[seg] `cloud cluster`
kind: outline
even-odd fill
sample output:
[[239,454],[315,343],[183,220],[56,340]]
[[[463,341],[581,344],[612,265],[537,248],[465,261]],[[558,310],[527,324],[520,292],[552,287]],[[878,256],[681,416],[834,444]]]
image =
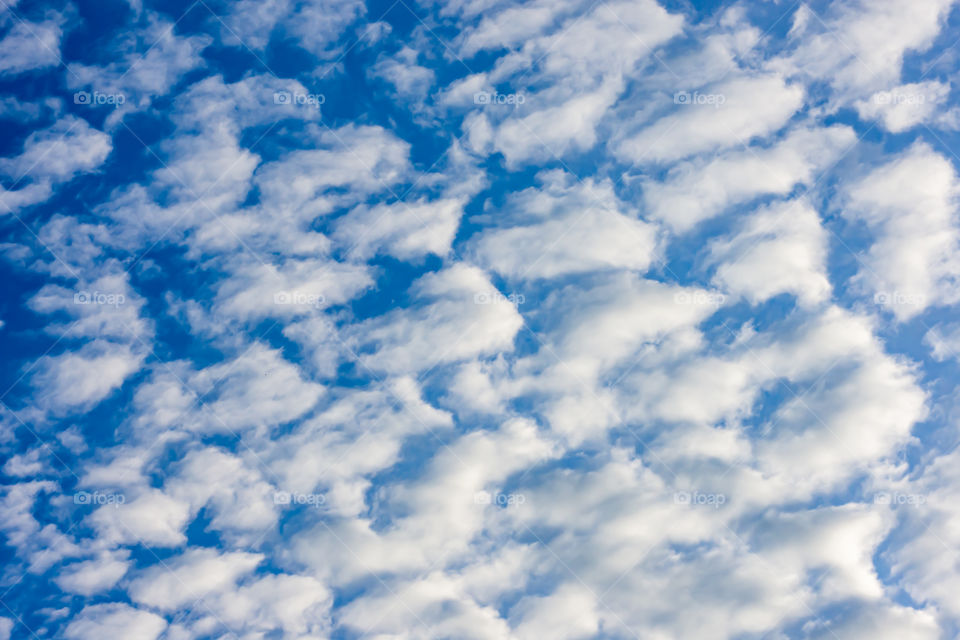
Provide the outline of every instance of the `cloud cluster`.
[[136,0],[104,7],[19,0],[0,10],[0,185],[0,276],[9,287],[0,310],[0,528],[7,562],[0,576],[0,638],[191,640],[210,638],[734,639],[949,638],[960,634],[958,422],[960,263],[960,108],[954,95],[956,3],[951,0],[782,3],[738,2],[707,9],[681,3],[493,0],[386,4],[321,0],[202,2],[180,6]]

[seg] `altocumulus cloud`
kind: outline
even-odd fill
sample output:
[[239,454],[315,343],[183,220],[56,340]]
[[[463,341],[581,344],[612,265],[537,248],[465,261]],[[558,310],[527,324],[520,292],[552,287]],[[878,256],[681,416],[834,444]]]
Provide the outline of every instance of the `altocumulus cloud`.
[[960,100],[956,96],[960,10],[954,0],[852,0],[844,3],[619,1],[141,0],[0,1],[0,415],[0,638],[133,639],[641,639],[942,640],[960,637],[960,322]]

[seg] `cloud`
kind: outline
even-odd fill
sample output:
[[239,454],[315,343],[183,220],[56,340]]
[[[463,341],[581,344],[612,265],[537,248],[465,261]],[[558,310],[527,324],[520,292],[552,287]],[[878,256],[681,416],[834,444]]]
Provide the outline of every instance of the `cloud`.
[[[522,324],[520,315],[513,304],[496,290],[481,270],[462,264],[455,264],[440,271],[423,276],[411,287],[414,298],[422,302],[417,307],[394,311],[353,326],[346,339],[354,351],[359,351],[361,363],[375,371],[397,372],[429,370],[438,365],[509,349]],[[444,346],[439,351],[434,347],[439,344]]]
[[736,295],[745,297],[753,303],[762,302],[780,293],[790,293],[796,296],[801,304],[812,305],[829,299],[831,286],[826,274],[827,233],[821,226],[819,217],[807,202],[801,200],[774,204],[745,219],[738,233],[728,239],[717,240],[710,246],[710,253],[718,265],[713,279],[717,287]]
[[885,129],[893,133],[899,133],[932,120],[934,115],[938,110],[938,105],[949,95],[950,85],[935,81],[912,83],[898,86],[888,91],[878,91],[867,99],[856,103],[857,110],[861,118],[879,121]]
[[781,128],[802,107],[804,100],[804,90],[800,84],[788,84],[783,77],[776,75],[737,78],[691,92],[674,95],[675,106],[670,114],[659,119],[652,125],[618,143],[614,150],[621,160],[638,164],[659,163],[681,159],[693,155],[746,144],[756,137],[766,136]]
[[56,65],[60,62],[60,43],[62,36],[63,19],[59,15],[40,23],[26,22],[18,18],[11,28],[6,32],[0,42],[0,74],[13,75]]
[[731,206],[745,203],[767,194],[786,195],[799,184],[811,185],[819,179],[818,174],[830,168],[855,142],[854,132],[848,127],[835,126],[827,128],[797,128],[767,148],[752,148],[746,151],[732,150],[703,160],[680,163],[672,167],[664,180],[644,180],[644,200],[652,216],[665,222],[677,232],[687,232],[701,222],[718,215]]
[[116,633],[132,640],[156,640],[167,627],[166,621],[156,614],[134,608],[124,603],[110,603],[87,606],[80,613],[66,628],[65,637],[69,640],[92,640]]
[[98,340],[89,343],[76,351],[69,351],[57,356],[44,356],[32,378],[32,384],[36,388],[40,405],[57,413],[88,410],[121,386],[126,379],[141,368],[145,355],[128,346]]
[[449,252],[462,215],[463,199],[449,198],[435,201],[403,202],[377,205],[371,208],[361,206],[338,220],[335,238],[348,254],[360,259],[368,259],[379,253],[385,253],[401,260],[410,260],[430,254],[446,256]]
[[98,508],[89,518],[99,537],[114,545],[133,544],[143,544],[160,547],[176,547],[187,541],[182,529],[189,523],[189,510],[187,504],[176,500],[155,489],[151,489],[136,497],[129,499],[124,495],[123,505],[105,505]]
[[111,589],[128,571],[130,564],[126,559],[128,554],[124,552],[118,553],[102,553],[96,559],[72,564],[67,566],[55,580],[58,586],[65,591],[82,595],[87,597]]
[[591,181],[576,184],[576,178],[564,172],[541,173],[544,189],[531,188],[519,193],[509,195],[495,226],[488,228],[473,243],[471,251],[478,263],[509,278],[517,280],[547,278],[592,271],[627,268],[644,271],[654,258],[657,244],[656,227],[636,219],[636,213],[619,201],[609,181],[598,184]]
[[195,413],[186,426],[191,429],[207,432],[236,433],[247,429],[264,430],[299,417],[313,407],[324,391],[323,385],[304,379],[299,367],[285,360],[280,352],[260,344],[252,344],[232,360],[213,365],[191,374],[185,383],[187,390],[205,396],[203,408]]
[[193,548],[165,563],[166,566],[155,566],[141,573],[131,581],[129,589],[133,601],[162,610],[172,610],[233,587],[237,579],[253,570],[263,560],[261,555],[239,552],[219,554],[211,549]]
[[907,0],[882,0],[878,2],[858,2],[848,5],[830,7],[830,11],[823,17],[807,4],[802,16],[813,16],[795,24],[796,34],[804,33],[802,41],[792,54],[774,62],[776,66],[829,82],[836,95],[836,100],[846,102],[856,98],[864,98],[876,91],[893,85],[899,78],[904,58],[910,51],[924,51],[931,45],[938,34],[952,5],[952,0],[934,0],[919,6]]
[[65,116],[45,130],[34,132],[25,140],[23,152],[16,157],[0,159],[0,171],[18,180],[28,176],[36,181],[62,182],[71,180],[76,175],[93,171],[100,167],[113,148],[109,136],[91,127],[85,120],[72,116]]
[[205,35],[178,37],[175,31],[175,23],[165,21],[156,14],[148,11],[144,27],[130,37],[120,39],[111,56],[113,62],[104,66],[73,63],[68,65],[67,81],[70,88],[78,92],[74,94],[74,102],[86,106],[105,104],[116,105],[106,121],[114,126],[128,113],[134,110],[147,108],[153,99],[166,95],[183,75],[204,64],[201,52],[213,42]]
[[857,276],[857,281],[874,294],[874,302],[902,322],[934,304],[951,304],[960,299],[955,283],[960,270],[957,260],[958,230],[956,226],[957,178],[955,169],[948,160],[923,143],[916,143],[900,157],[881,166],[848,187],[849,201],[846,214],[865,223],[875,238]]

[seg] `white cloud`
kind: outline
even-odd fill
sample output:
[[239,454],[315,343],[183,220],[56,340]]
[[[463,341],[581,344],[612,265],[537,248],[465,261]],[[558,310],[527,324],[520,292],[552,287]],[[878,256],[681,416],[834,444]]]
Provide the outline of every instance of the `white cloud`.
[[220,283],[214,303],[214,313],[244,321],[257,320],[266,317],[289,318],[313,314],[329,306],[346,302],[371,285],[372,281],[366,267],[325,260],[309,259],[305,260],[289,260],[278,266],[250,261],[235,267],[230,277]]
[[817,640],[829,640],[837,637],[852,640],[894,640],[907,637],[919,640],[933,640],[942,637],[934,612],[926,608],[920,610],[894,604],[866,605],[857,606],[854,611],[835,621],[817,622],[809,625],[807,637]]
[[57,65],[60,61],[60,46],[63,20],[58,16],[40,23],[24,22],[18,18],[0,41],[0,74],[11,75]]
[[[4,601],[45,637],[202,638],[539,638],[942,637],[959,628],[958,581],[944,553],[960,544],[960,480],[952,425],[958,329],[948,314],[960,299],[956,172],[951,159],[921,140],[904,150],[901,133],[949,135],[958,118],[947,80],[960,55],[926,47],[945,44],[948,0],[890,0],[788,8],[780,23],[747,1],[708,13],[689,6],[672,14],[653,0],[454,1],[395,8],[369,25],[360,0],[240,0],[219,16],[199,7],[176,25],[132,0],[108,50],[92,55],[82,15],[70,16],[68,69],[39,65],[0,105],[0,117],[22,129],[0,162],[2,210],[32,208],[0,250],[15,287],[3,307],[2,338],[16,369],[0,420],[1,529],[10,552],[9,576],[29,574]],[[73,90],[123,93],[122,108],[70,103]],[[7,77],[44,59],[26,47],[11,54]],[[1,49],[19,36],[13,13],[0,11]],[[507,104],[474,102],[477,92],[505,94]],[[141,150],[120,120],[149,136]]]
[[65,116],[48,128],[32,133],[25,142],[23,152],[16,157],[0,159],[0,171],[17,179],[28,176],[35,180],[60,182],[69,180],[79,174],[94,171],[102,164],[112,149],[112,144],[109,136],[89,125],[85,120],[72,116]]
[[87,606],[70,622],[65,631],[65,637],[69,640],[96,640],[106,637],[115,636],[137,640],[156,640],[167,627],[166,621],[161,617],[153,613],[137,609],[122,603],[110,603]]
[[337,221],[337,227],[334,237],[350,256],[367,260],[378,253],[385,253],[401,260],[413,260],[431,253],[443,257],[448,254],[460,221],[464,204],[462,199],[448,198],[434,201],[424,200],[377,205],[372,207],[361,206]]
[[521,327],[522,319],[513,303],[497,292],[481,270],[461,263],[457,263],[438,272],[430,273],[417,280],[412,287],[413,298],[421,304],[411,308],[391,311],[384,315],[352,326],[348,334],[348,342],[354,350],[359,352],[361,362],[375,371],[398,372],[424,371],[446,363],[511,349],[514,337]]
[[257,0],[242,0],[231,5],[229,13],[223,17],[221,36],[225,42],[234,46],[249,47],[259,51],[266,47],[275,28],[280,27],[295,38],[302,47],[321,58],[335,58],[343,49],[337,43],[343,31],[357,18],[365,13],[365,5],[358,0],[333,1],[329,0],[309,0],[305,2],[292,2],[288,0],[271,0],[264,2]]
[[186,540],[183,530],[189,521],[189,509],[187,504],[176,500],[155,489],[151,489],[134,498],[125,495],[122,504],[105,505],[98,508],[89,518],[101,539],[111,544],[143,544],[160,547],[174,547],[183,544]]
[[69,351],[57,356],[46,356],[40,360],[40,364],[32,379],[40,405],[57,413],[88,410],[122,385],[127,378],[140,369],[145,355],[130,347],[96,339],[75,351]]
[[827,232],[822,227],[816,211],[804,199],[771,205],[744,219],[735,235],[712,242],[709,249],[712,259],[718,264],[713,281],[718,288],[756,303],[762,302],[780,293],[789,293],[797,297],[801,304],[808,305],[819,303],[829,298],[831,286],[826,274]]
[[[335,520],[326,527],[305,531],[293,541],[294,556],[334,584],[347,583],[369,573],[425,571],[446,559],[452,561],[468,552],[470,542],[482,529],[485,518],[496,513],[496,507],[477,503],[478,492],[496,490],[510,475],[534,463],[554,458],[559,452],[555,444],[541,435],[530,420],[509,420],[496,430],[482,430],[467,434],[440,450],[416,481],[391,487],[388,504],[395,515],[392,527],[381,532],[371,527],[371,522],[361,518]],[[351,619],[362,621],[369,602],[358,602],[352,609],[360,612],[347,614]],[[350,626],[364,626],[354,621]]]
[[165,95],[188,72],[205,64],[200,52],[213,42],[207,35],[180,37],[175,33],[174,24],[149,11],[146,26],[133,37],[120,39],[116,50],[112,51],[110,64],[102,66],[71,63],[65,79],[72,90],[86,92],[88,100],[85,105],[94,105],[98,93],[111,104],[119,103],[106,119],[109,124],[116,124],[127,112],[148,107],[153,98]]
[[254,453],[248,461],[215,448],[209,447],[192,451],[185,455],[167,482],[165,487],[171,496],[189,503],[192,515],[205,508],[210,521],[207,529],[226,533],[230,539],[249,543],[261,538],[264,532],[276,523],[277,518],[273,501],[273,487],[263,479],[259,470],[264,464]]
[[100,553],[96,559],[81,562],[66,566],[55,580],[56,584],[65,591],[82,595],[88,597],[112,588],[127,572],[130,564],[127,560],[129,553]]
[[240,552],[219,553],[213,549],[191,548],[181,555],[142,571],[133,579],[128,589],[131,597],[135,602],[168,611],[192,604],[211,595],[234,589],[237,580],[255,569],[263,560],[263,555]]
[[410,47],[405,47],[393,56],[381,56],[370,70],[371,75],[382,78],[393,85],[400,96],[415,100],[422,100],[426,98],[429,91],[435,81],[435,73],[430,69],[417,64],[418,53]]
[[577,584],[566,583],[549,595],[540,597],[527,597],[511,610],[511,617],[515,617],[514,631],[517,637],[525,640],[546,637],[568,640],[593,637],[598,632],[599,620],[595,595],[587,588]]
[[[410,172],[408,156],[410,145],[381,127],[348,125],[339,129],[316,131],[311,148],[290,152],[277,161],[263,166],[257,172],[256,183],[259,187],[264,208],[273,215],[300,209],[300,215],[308,214],[312,217],[332,212],[335,207],[353,203],[364,194],[379,192],[390,189]],[[341,195],[324,193],[336,189],[347,189],[346,193]]]
[[615,146],[615,154],[624,161],[647,164],[677,160],[695,154],[719,150],[731,146],[748,144],[753,138],[765,136],[781,128],[804,104],[804,88],[798,83],[788,84],[783,77],[776,75],[737,78],[698,89],[696,93],[714,97],[714,104],[699,104],[693,91],[688,91],[689,100],[684,101],[674,96],[675,105],[672,112],[634,135],[627,137]]
[[585,272],[623,268],[645,271],[654,257],[657,237],[655,226],[636,219],[636,214],[617,198],[611,183],[588,181],[577,185],[574,176],[564,172],[541,173],[542,189],[532,187],[508,197],[501,213],[496,214],[497,225],[484,230],[471,244],[471,253],[478,263],[511,279],[540,279]]
[[861,118],[879,121],[889,132],[898,133],[932,120],[939,107],[950,92],[950,85],[935,81],[904,84],[889,90],[876,92],[867,99],[856,103],[857,110]]
[[0,186],[0,207],[2,207],[2,214],[12,213],[16,214],[21,209],[44,201],[49,198],[52,193],[50,184],[46,182],[37,182],[25,186],[19,189],[13,190],[9,190],[4,187]]
[[766,194],[786,195],[798,184],[810,184],[819,179],[817,174],[829,168],[855,141],[854,132],[844,125],[826,128],[798,128],[767,148],[728,151],[706,160],[686,162],[673,166],[662,181],[648,179],[643,182],[645,202],[654,218],[661,219],[677,232],[687,232],[700,222],[720,214],[728,207],[746,202]]
[[277,425],[298,418],[312,408],[324,392],[323,386],[304,378],[299,367],[285,360],[280,352],[260,344],[249,345],[242,354],[232,360],[210,366],[191,375],[187,382],[187,388],[204,395],[204,407],[196,412],[186,424],[188,428],[208,432],[238,433],[248,429],[264,432]]
[[960,299],[957,280],[960,275],[960,232],[956,223],[957,199],[960,188],[955,170],[950,161],[922,143],[916,143],[907,151],[848,187],[849,202],[844,214],[863,221],[874,235],[874,240],[857,276],[858,282],[874,295],[874,302],[893,313],[898,320],[907,320],[930,306],[953,303]]
[[925,51],[932,44],[953,4],[953,0],[930,0],[919,3],[908,0],[859,0],[855,2],[829,6],[829,11],[823,18],[809,4],[803,13],[813,15],[814,19],[806,19],[802,41],[790,56],[771,62],[772,66],[829,82],[838,101],[845,102],[866,97],[876,91],[892,86],[899,80],[904,57],[911,51]]
[[228,628],[242,629],[251,634],[269,634],[281,629],[286,638],[326,637],[331,629],[330,613],[332,594],[321,582],[311,577],[280,574],[265,576],[258,580],[207,598],[210,607]]
[[940,361],[951,359],[956,359],[960,360],[960,326],[953,324],[949,324],[944,326],[938,325],[928,330],[924,337],[924,342],[930,349],[934,358]]
[[305,421],[290,434],[275,440],[270,449],[262,454],[272,469],[279,490],[307,494],[320,492],[324,497],[324,508],[331,513],[346,517],[358,515],[366,510],[366,491],[371,487],[373,475],[392,466],[399,460],[402,446],[408,438],[428,434],[434,437],[446,432],[454,426],[451,415],[432,406],[423,399],[421,389],[410,377],[394,379],[371,389],[349,394],[342,394],[321,413]]
[[[543,161],[562,157],[570,151],[586,151],[596,144],[596,128],[600,120],[613,104],[624,87],[619,79],[610,79],[605,81],[594,91],[576,95],[561,103],[546,107],[524,116],[508,116],[498,128],[494,136],[494,148],[504,154],[508,166],[513,168],[525,162],[539,160]],[[526,95],[524,105],[528,103],[533,107],[548,100],[546,95]],[[494,105],[494,108],[511,108]]]

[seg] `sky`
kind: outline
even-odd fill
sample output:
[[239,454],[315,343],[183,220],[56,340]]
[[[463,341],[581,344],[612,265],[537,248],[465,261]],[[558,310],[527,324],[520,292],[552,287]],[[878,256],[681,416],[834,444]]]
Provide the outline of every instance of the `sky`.
[[740,0],[368,0],[0,0],[0,639],[328,640],[947,640],[960,637],[960,90],[960,10],[954,0]]

